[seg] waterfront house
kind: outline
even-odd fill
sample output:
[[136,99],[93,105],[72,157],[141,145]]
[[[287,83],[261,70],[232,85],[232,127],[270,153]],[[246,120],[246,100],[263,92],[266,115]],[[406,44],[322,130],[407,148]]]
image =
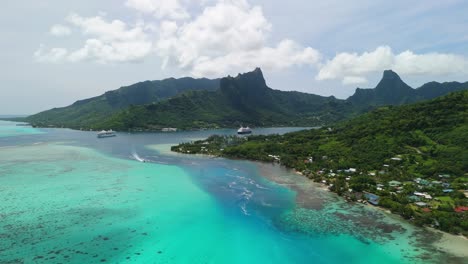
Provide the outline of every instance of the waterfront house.
[[364,195],[370,204],[371,203],[373,205],[377,205],[379,204],[379,200],[381,198],[377,195],[372,193],[369,193],[365,192]]

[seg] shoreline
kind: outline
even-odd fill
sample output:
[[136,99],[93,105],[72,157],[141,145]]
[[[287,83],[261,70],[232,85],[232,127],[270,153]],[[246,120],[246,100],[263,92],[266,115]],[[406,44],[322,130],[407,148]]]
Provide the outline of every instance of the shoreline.
[[[439,234],[441,237],[435,241],[430,244],[437,249],[445,253],[453,255],[459,258],[468,258],[468,238],[462,235],[458,235],[452,234],[433,228],[425,226],[421,227],[417,227],[411,222],[404,219],[398,214],[393,213],[389,210],[385,208],[379,206],[375,206],[368,203],[365,206],[374,210],[380,211],[394,217],[398,217],[399,220],[417,228],[421,228],[423,230],[427,230],[436,235]],[[343,198],[335,193],[328,190],[328,187],[325,183],[314,182],[319,185],[322,190],[326,190],[331,193],[333,193],[345,201]],[[293,169],[289,169],[294,173],[310,180],[302,173]],[[353,206],[356,202],[347,202]]]
[[[456,235],[425,226],[419,227],[407,220],[402,218],[401,215],[393,213],[389,210],[379,206],[375,206],[368,203],[366,204],[348,201],[334,192],[330,191],[327,185],[320,182],[316,182],[306,176],[301,172],[293,168],[289,168],[283,165],[276,163],[242,159],[228,158],[221,155],[216,157],[234,160],[240,160],[252,162],[258,166],[261,176],[280,185],[286,186],[296,192],[296,205],[305,209],[318,210],[323,209],[326,199],[330,200],[330,198],[325,197],[324,193],[333,194],[333,199],[338,199],[342,202],[344,202],[350,206],[355,206],[359,203],[366,208],[380,212],[402,223],[418,229],[421,231],[428,231],[432,241],[425,241],[427,244],[422,245],[423,248],[430,248],[430,250],[435,250],[454,258],[463,260],[468,259],[468,238],[461,235]],[[281,173],[287,173],[297,175],[300,180],[292,181],[286,177],[271,174],[272,168],[280,169]],[[201,156],[210,157],[210,155],[202,154],[187,154],[194,156]],[[319,190],[319,192],[310,192],[310,186],[315,190]]]

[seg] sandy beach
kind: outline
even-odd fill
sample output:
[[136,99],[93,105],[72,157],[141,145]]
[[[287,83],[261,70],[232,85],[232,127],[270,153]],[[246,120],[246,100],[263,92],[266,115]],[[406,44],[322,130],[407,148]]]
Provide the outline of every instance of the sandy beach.
[[448,233],[442,232],[438,230],[431,228],[427,228],[432,232],[433,232],[441,234],[442,236],[439,240],[433,243],[433,244],[436,248],[440,250],[454,255],[458,257],[468,258],[468,240],[466,237],[462,236],[453,235]]

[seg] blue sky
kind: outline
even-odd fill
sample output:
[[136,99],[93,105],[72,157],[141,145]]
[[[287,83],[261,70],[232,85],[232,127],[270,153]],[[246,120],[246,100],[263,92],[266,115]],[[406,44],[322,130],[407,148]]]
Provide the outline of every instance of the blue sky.
[[77,100],[102,94],[103,92],[140,81],[186,76],[215,78],[249,71],[258,66],[262,68],[270,88],[284,90],[296,90],[323,95],[334,95],[339,98],[345,98],[353,93],[356,87],[375,87],[384,69],[394,69],[411,86],[416,87],[428,81],[468,81],[468,2],[460,0],[448,0],[382,1],[378,0],[336,1],[291,0],[287,1],[247,0],[88,0],[77,1],[41,0],[35,1],[18,0],[5,2],[0,14],[0,26],[2,34],[0,45],[1,71],[0,114],[29,114],[55,107],[66,106]]

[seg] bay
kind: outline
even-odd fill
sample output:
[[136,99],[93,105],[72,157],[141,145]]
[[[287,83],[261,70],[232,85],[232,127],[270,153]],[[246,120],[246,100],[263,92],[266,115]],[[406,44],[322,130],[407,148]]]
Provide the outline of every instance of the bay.
[[[12,122],[0,122],[0,263],[344,263],[419,263],[462,262],[467,260],[436,249],[433,244],[441,236],[412,226],[393,216],[365,206],[347,203],[307,179],[281,167],[273,165],[200,156],[179,155],[168,151],[171,144],[203,138],[213,134],[235,134],[235,130],[198,131],[169,133],[119,133],[115,138],[97,139],[96,133],[63,129],[39,129],[18,126]],[[267,128],[254,130],[258,134],[284,133],[302,128]],[[144,163],[136,161],[135,155],[148,161]]]

